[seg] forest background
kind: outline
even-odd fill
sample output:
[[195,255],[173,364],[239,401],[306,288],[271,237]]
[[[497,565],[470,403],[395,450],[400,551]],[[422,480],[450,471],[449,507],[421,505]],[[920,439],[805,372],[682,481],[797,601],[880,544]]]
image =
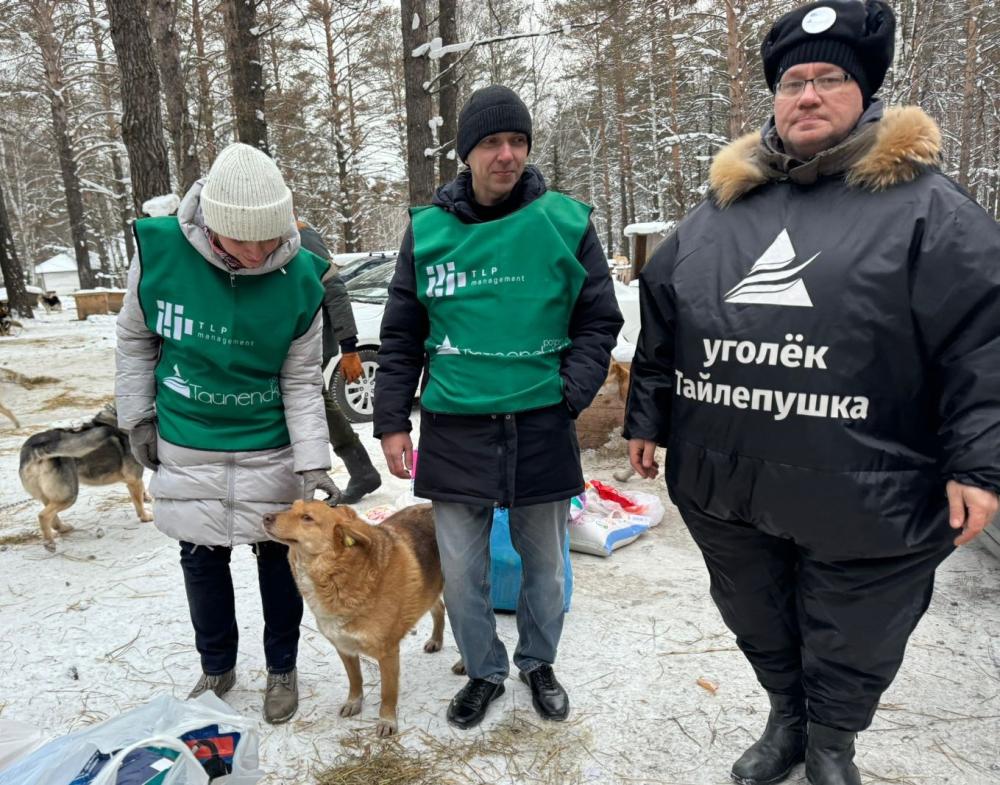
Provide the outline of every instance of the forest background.
[[[390,250],[398,244],[409,204],[428,203],[437,185],[456,176],[454,142],[458,110],[471,90],[495,82],[519,91],[535,117],[532,156],[553,188],[595,205],[594,220],[609,256],[633,253],[624,227],[639,221],[675,222],[704,196],[710,158],[731,139],[759,128],[769,113],[770,96],[763,81],[757,47],[772,20],[799,3],[785,0],[299,0],[0,0],[0,267],[15,311],[21,308],[22,283],[32,283],[34,265],[62,251],[77,261],[82,287],[120,285],[134,248],[129,226],[151,197],[182,193],[206,172],[217,152],[235,139],[259,146],[276,159],[293,193],[298,215],[318,228],[335,252]],[[943,170],[967,189],[995,217],[1000,217],[1000,5],[979,0],[897,0],[896,60],[879,95],[889,104],[919,104],[940,124],[944,135]]]

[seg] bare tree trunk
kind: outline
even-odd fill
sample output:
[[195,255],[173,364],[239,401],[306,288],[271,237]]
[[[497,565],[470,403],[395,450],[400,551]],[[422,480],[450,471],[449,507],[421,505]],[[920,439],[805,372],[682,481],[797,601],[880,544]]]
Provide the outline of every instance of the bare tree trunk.
[[612,196],[609,164],[610,154],[605,125],[605,109],[603,69],[600,65],[600,50],[599,29],[595,28],[595,63],[599,64],[595,69],[598,99],[597,121],[600,152],[602,167],[602,177],[604,193],[604,201],[603,208],[605,223],[605,247],[607,252],[613,254],[615,250],[613,242]]
[[433,198],[435,178],[434,160],[425,152],[433,146],[432,135],[429,125],[432,109],[431,94],[422,86],[430,79],[427,57],[413,57],[412,51],[427,41],[427,20],[425,0],[401,0],[401,19],[405,83],[407,134],[407,165],[409,201],[411,205],[429,204]]
[[170,193],[170,175],[160,109],[160,82],[152,54],[152,44],[143,0],[107,0],[112,36],[122,81],[122,136],[128,152],[132,187],[136,215],[142,215],[142,206],[148,199]]
[[[439,95],[439,114],[443,121],[439,129],[439,139],[442,146],[450,143],[450,148],[439,156],[439,182],[443,184],[452,180],[457,176],[457,151],[455,146],[457,138],[458,96],[458,88],[455,71],[451,70],[440,80]],[[439,0],[439,34],[444,45],[458,43],[456,0]],[[440,58],[438,67],[442,73],[452,67],[459,57],[458,53],[452,53]]]
[[739,21],[743,10],[737,8],[733,0],[725,0],[725,6],[727,30],[727,67],[729,79],[729,116],[728,131],[731,139],[735,139],[741,135],[745,122],[745,93],[743,79],[745,52],[740,44],[740,32]]
[[974,100],[978,75],[976,65],[978,57],[979,26],[978,18],[982,10],[980,0],[968,0],[966,18],[966,32],[965,61],[961,109],[960,150],[958,172],[958,182],[964,189],[969,187],[969,171],[973,141]]
[[26,291],[22,268],[16,252],[12,231],[7,212],[5,199],[1,182],[0,185],[0,272],[3,276],[8,302],[12,311],[25,318],[33,318],[32,299]]
[[184,194],[199,178],[199,163],[195,153],[194,136],[188,111],[187,89],[181,67],[178,36],[176,32],[177,0],[153,0],[150,4],[150,30],[155,42],[157,59],[167,108],[167,126],[172,142],[176,172],[181,182],[181,189]]
[[[679,131],[678,112],[680,101],[678,81],[677,54],[673,39],[674,27],[674,6],[668,2],[667,9],[666,59],[664,64],[669,72],[669,106],[670,132],[674,139],[674,143],[671,147],[671,161],[673,198],[676,208],[673,215],[677,221],[686,213],[686,190],[681,159],[681,148],[677,136]],[[665,218],[671,217],[665,214]]]
[[111,161],[114,184],[116,215],[122,230],[128,261],[135,255],[134,239],[131,229],[131,209],[121,156],[118,149],[120,131],[110,88],[110,76],[107,69],[104,54],[102,32],[96,21],[97,13],[94,0],[87,0],[91,23],[91,31],[98,63],[99,86],[102,104],[105,113],[108,142],[113,145],[109,156]]
[[344,126],[339,93],[338,74],[334,46],[333,22],[332,18],[333,8],[330,0],[323,0],[320,7],[325,36],[327,65],[327,78],[330,101],[329,117],[331,138],[337,162],[338,186],[338,203],[337,208],[341,223],[342,248],[346,252],[354,252],[357,248],[353,218],[353,212],[355,201],[351,186],[351,173],[349,163],[350,152],[345,141]]
[[200,0],[192,0],[192,31],[197,59],[198,107],[199,116],[198,131],[202,138],[203,150],[207,161],[214,161],[217,153],[215,138],[214,112],[204,38],[204,25],[200,10]]
[[234,115],[236,119],[236,134],[239,141],[256,147],[269,154],[264,107],[263,69],[260,55],[259,34],[256,28],[256,0],[223,0],[226,47],[231,79]]
[[620,236],[621,247],[627,254],[630,244],[624,232],[625,227],[634,220],[635,209],[634,186],[631,157],[631,143],[626,118],[628,109],[625,96],[625,60],[623,51],[625,44],[621,32],[627,23],[619,0],[616,7],[612,49],[614,64],[614,86],[618,135],[620,208],[621,217]]
[[70,226],[70,230],[80,283],[82,288],[92,288],[97,282],[90,267],[86,225],[78,172],[69,130],[68,110],[66,100],[68,92],[63,73],[62,48],[56,36],[54,13],[54,3],[44,0],[33,4],[32,13],[35,21],[36,41],[41,54],[45,83],[45,90],[50,105],[53,133],[55,139]]
[[345,61],[344,80],[347,92],[348,124],[348,138],[350,142],[351,158],[351,191],[356,195],[352,204],[352,224],[355,241],[355,251],[365,247],[370,214],[366,207],[366,197],[369,192],[356,164],[362,149],[363,141],[358,121],[354,92],[354,80],[350,77],[353,72],[351,58],[351,37],[349,30],[345,34],[344,57]]

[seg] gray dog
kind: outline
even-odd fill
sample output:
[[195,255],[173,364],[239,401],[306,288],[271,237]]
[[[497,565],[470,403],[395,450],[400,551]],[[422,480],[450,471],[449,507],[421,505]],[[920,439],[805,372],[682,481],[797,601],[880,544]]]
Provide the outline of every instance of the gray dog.
[[74,529],[60,520],[58,515],[76,502],[80,485],[105,485],[117,482],[125,482],[140,521],[152,521],[152,515],[145,510],[144,501],[148,500],[142,479],[143,467],[132,457],[127,434],[118,428],[115,409],[107,407],[91,421],[73,429],[55,428],[31,436],[21,448],[19,473],[22,484],[26,491],[45,505],[38,517],[46,550],[55,551],[54,532],[65,533]]

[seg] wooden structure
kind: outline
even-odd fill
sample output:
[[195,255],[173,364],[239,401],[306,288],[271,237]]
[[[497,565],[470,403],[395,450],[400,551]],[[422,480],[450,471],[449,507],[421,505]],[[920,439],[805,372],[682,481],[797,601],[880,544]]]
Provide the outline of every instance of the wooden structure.
[[634,247],[632,255],[632,265],[628,279],[621,282],[626,283],[638,276],[646,262],[658,245],[675,226],[675,222],[653,221],[649,222],[631,224],[625,227],[624,231],[625,237],[634,237]]
[[105,314],[118,313],[122,308],[125,292],[124,290],[117,290],[98,289],[94,290],[82,290],[75,292],[70,295],[76,300],[77,319],[82,320],[93,314]]

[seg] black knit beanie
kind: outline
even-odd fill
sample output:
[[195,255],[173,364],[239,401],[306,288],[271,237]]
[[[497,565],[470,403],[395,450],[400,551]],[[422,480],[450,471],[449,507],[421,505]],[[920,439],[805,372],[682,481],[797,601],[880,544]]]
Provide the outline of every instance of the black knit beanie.
[[459,115],[456,147],[459,158],[464,162],[471,151],[482,139],[492,134],[504,132],[518,132],[527,135],[530,152],[532,132],[532,120],[528,108],[514,91],[504,86],[492,85],[474,91],[462,108]]
[[857,82],[866,103],[880,87],[893,58],[895,19],[891,8],[882,0],[820,0],[797,8],[778,19],[762,43],[761,54],[767,84],[773,93],[783,73],[792,67],[804,63],[829,63],[841,67]]

